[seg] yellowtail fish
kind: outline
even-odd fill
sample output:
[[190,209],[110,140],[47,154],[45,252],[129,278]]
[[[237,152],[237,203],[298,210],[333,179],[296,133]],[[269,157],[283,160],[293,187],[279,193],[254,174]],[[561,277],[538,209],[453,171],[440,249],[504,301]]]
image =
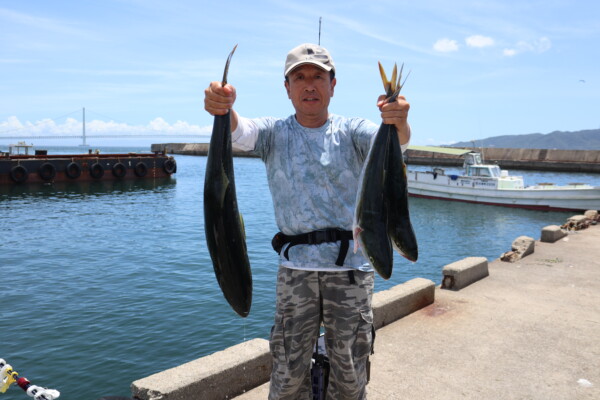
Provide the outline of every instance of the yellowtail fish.
[[[370,149],[361,173],[355,211],[353,230],[356,251],[360,247],[364,255],[382,278],[387,279],[391,277],[393,266],[393,248],[397,249],[401,255],[412,261],[416,261],[418,257],[418,246],[410,220],[408,206],[407,179],[401,150],[395,126],[382,123]],[[389,103],[395,101],[401,89],[402,67],[397,80],[397,66],[393,69],[392,79],[388,81],[382,66],[378,64]]]
[[[217,281],[226,299],[235,312],[244,318],[249,314],[252,298],[252,276],[247,251],[243,221],[238,209],[235,187],[231,134],[230,111],[225,115],[218,115],[214,117],[214,122],[207,160],[204,187],[204,206],[205,234]],[[229,64],[237,45],[228,56],[221,86],[226,86]]]

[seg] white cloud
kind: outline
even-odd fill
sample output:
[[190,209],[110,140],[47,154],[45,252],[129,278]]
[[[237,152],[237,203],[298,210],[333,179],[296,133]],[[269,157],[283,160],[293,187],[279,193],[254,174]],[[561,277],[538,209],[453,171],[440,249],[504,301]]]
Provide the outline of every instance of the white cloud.
[[543,53],[549,50],[552,46],[550,39],[546,37],[542,37],[538,39],[531,42],[523,41],[517,42],[514,48],[510,48],[504,49],[503,54],[506,56],[514,56],[518,54],[529,52],[538,53]]
[[545,37],[542,37],[534,43],[536,50],[538,53],[542,53],[548,51],[552,46],[552,44],[549,38]]
[[[189,135],[210,136],[212,130],[212,126],[205,126],[193,125],[183,121],[178,121],[172,124],[169,123],[162,118],[159,117],[154,119],[145,125],[132,125],[111,121],[93,120],[86,123],[86,135],[112,135],[119,134],[126,138],[127,136],[164,134],[166,136]],[[50,119],[45,119],[33,123],[28,121],[22,123],[16,116],[11,116],[4,121],[0,121],[0,139],[4,136],[21,136],[58,135],[62,136],[73,135],[81,135],[82,131],[82,122],[73,118],[68,118],[62,123],[58,123]]]
[[442,52],[453,52],[458,50],[458,43],[454,40],[453,40],[446,38],[442,38],[444,39],[440,39],[434,43],[433,48],[435,51]]
[[486,47],[493,46],[495,42],[493,38],[480,35],[473,35],[468,37],[465,39],[466,45],[470,47],[481,48]]

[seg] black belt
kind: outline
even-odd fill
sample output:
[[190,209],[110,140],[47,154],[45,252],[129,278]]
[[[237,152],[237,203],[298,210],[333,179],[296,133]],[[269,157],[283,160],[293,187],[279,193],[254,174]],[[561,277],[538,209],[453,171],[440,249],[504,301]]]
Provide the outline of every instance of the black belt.
[[284,253],[285,258],[289,260],[288,252],[291,247],[300,244],[319,244],[329,242],[334,242],[341,241],[339,254],[335,264],[338,266],[343,266],[349,247],[349,241],[353,239],[352,231],[347,231],[337,228],[328,228],[296,235],[287,235],[279,232],[273,237],[272,242],[273,249],[279,254],[285,244],[290,243]]

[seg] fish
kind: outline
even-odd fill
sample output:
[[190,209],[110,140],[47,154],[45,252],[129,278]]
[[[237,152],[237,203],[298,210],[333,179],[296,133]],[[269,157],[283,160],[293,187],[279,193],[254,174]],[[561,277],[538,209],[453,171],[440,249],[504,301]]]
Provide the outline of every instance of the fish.
[[[252,299],[252,277],[250,264],[247,252],[246,239],[243,218],[238,208],[235,186],[231,134],[230,111],[224,115],[215,115],[207,159],[204,184],[204,224],[206,240],[218,284],[225,298],[233,310],[242,317],[247,317],[250,311]],[[227,85],[227,76],[231,59],[237,47],[237,44],[230,53],[226,63],[222,82],[222,86]]]
[[[416,261],[418,257],[418,246],[409,215],[406,171],[400,145],[395,126],[382,123],[374,139],[362,169],[360,177],[353,223],[354,253],[359,248],[378,274],[386,280],[390,278],[393,270],[393,248],[410,261]],[[404,83],[401,83],[403,66],[397,79],[397,68],[395,64],[391,80],[388,79],[380,62],[379,68],[388,102],[395,101]]]
[[394,248],[400,255],[413,262],[416,262],[418,258],[418,243],[410,219],[410,215],[408,201],[406,166],[404,163],[400,143],[394,126],[390,138],[390,144],[388,160],[388,170],[386,187],[387,192],[388,218],[388,234],[391,239]]
[[360,248],[363,254],[379,275],[386,279],[390,278],[393,265],[393,253],[391,241],[387,233],[388,207],[386,203],[386,186],[389,163],[387,162],[389,150],[390,136],[390,125],[382,124],[375,137],[363,166],[359,180],[359,189],[356,202],[353,226],[354,253]]
[[[391,238],[394,249],[401,255],[410,261],[416,262],[418,258],[418,243],[410,219],[407,184],[406,169],[400,144],[395,126],[390,125],[390,147],[388,153],[388,170],[386,186],[387,192],[386,196],[388,209],[388,234]],[[389,82],[381,63],[379,63],[380,72],[386,93],[390,102],[395,101],[410,72],[401,84],[403,64],[398,75],[396,64]]]

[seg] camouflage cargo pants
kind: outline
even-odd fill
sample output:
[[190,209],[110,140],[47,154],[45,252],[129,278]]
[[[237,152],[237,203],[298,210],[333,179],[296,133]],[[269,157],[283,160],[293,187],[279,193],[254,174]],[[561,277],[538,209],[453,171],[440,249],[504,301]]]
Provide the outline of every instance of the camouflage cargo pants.
[[347,271],[333,272],[305,271],[280,267],[278,272],[276,313],[270,341],[270,348],[273,359],[273,368],[271,376],[269,400],[313,400],[310,377],[311,359],[321,320],[325,328],[325,341],[331,365],[327,393],[327,400],[358,400],[366,398],[366,362],[371,350],[373,318],[371,304],[374,282],[374,273],[354,271],[355,283],[351,283]]

